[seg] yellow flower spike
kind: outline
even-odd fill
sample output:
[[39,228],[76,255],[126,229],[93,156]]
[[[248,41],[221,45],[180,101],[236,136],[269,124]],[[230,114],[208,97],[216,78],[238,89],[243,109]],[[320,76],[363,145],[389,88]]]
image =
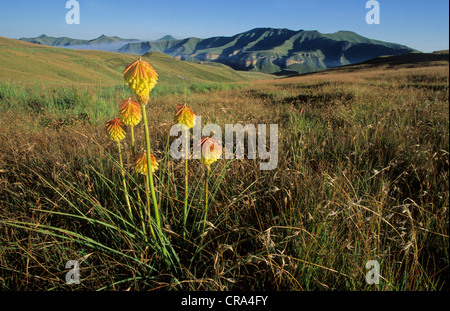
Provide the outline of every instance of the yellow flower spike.
[[142,118],[142,113],[141,106],[130,97],[130,98],[127,99],[123,101],[121,101],[122,104],[119,111],[122,122],[126,125],[132,127],[136,126],[141,120]]
[[158,75],[150,64],[139,57],[139,59],[127,66],[123,72],[125,80],[128,86],[132,89],[136,96],[140,104],[146,105],[149,100],[149,94],[157,82]]
[[[147,164],[147,156],[146,152],[143,152],[135,157],[134,164],[135,170],[139,173],[146,176],[148,175]],[[151,172],[153,173],[157,170],[159,165],[156,159],[152,153],[150,157],[151,161]]]
[[185,105],[181,104],[177,106],[177,111],[175,114],[175,123],[180,124],[182,124],[186,125],[189,129],[194,127],[195,121],[195,115],[192,110]]
[[123,124],[119,118],[114,118],[106,123],[106,127],[107,133],[111,140],[118,142],[125,138],[125,132],[123,128],[122,129]]
[[209,137],[203,137],[200,143],[201,147],[201,162],[207,166],[209,167],[210,165],[216,161],[221,157],[222,151],[221,143],[218,141]]

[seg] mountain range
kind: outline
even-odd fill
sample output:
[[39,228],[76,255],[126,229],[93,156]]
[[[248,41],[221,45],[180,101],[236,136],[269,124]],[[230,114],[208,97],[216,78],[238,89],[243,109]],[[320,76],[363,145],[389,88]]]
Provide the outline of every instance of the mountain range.
[[50,46],[71,48],[72,49],[88,49],[93,50],[112,51],[116,51],[123,46],[128,43],[142,41],[137,39],[125,39],[115,36],[108,36],[103,34],[97,38],[89,40],[79,39],[74,39],[67,37],[53,37],[43,34],[39,36],[32,38],[20,38],[19,40],[27,42],[32,43]]
[[[218,62],[229,66],[236,70],[255,71],[274,74],[307,73],[345,65],[354,64],[385,55],[399,55],[418,52],[412,48],[399,44],[370,39],[350,31],[339,31],[335,33],[325,34],[315,30],[311,31],[270,28],[257,28],[232,36],[220,36],[203,39],[194,37],[182,39],[176,39],[169,35],[154,41],[140,41],[136,39],[125,39],[103,35],[93,40],[79,40],[67,38],[55,38],[42,35],[36,38],[21,38],[20,40],[33,43],[74,48],[90,48],[103,46],[102,50],[144,55],[149,52],[160,52],[182,60],[200,62]],[[112,49],[113,45],[117,49]]]

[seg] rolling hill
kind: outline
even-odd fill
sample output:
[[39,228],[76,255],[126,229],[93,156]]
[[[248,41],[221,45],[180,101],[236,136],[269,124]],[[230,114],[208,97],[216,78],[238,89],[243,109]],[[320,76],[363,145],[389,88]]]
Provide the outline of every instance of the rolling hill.
[[[126,65],[137,59],[137,55],[122,54],[110,52],[91,50],[82,50],[66,49],[29,43],[18,40],[0,37],[0,80],[8,80],[28,83],[43,82],[47,83],[96,84],[110,85],[123,83],[122,72]],[[200,64],[180,61],[168,55],[156,52],[144,54],[144,58],[150,62],[158,73],[160,82],[167,83],[173,83],[181,81],[188,81],[229,82],[250,80],[256,78],[264,78],[265,76],[260,74],[252,75],[242,74],[225,65],[219,64]]]
[[214,37],[203,39],[192,37],[180,40],[166,40],[128,43],[118,50],[122,53],[129,53],[144,54],[152,51],[165,53],[181,60],[200,61],[210,61],[222,63],[239,70],[261,71],[267,73],[306,73],[364,61],[384,55],[398,55],[417,52],[413,49],[403,45],[370,39],[349,31],[341,31],[329,34],[324,34],[317,31],[313,31],[266,28],[257,28],[229,37]]

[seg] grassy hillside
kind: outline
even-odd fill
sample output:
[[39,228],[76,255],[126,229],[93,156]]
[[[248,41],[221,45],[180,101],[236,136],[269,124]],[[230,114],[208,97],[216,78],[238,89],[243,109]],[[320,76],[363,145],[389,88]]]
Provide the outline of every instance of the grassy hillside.
[[[122,84],[122,72],[125,66],[136,59],[138,55],[132,55],[90,50],[75,50],[51,47],[28,43],[17,40],[0,37],[0,80],[18,81],[26,83],[77,84],[86,84],[107,85]],[[245,81],[253,79],[248,75],[244,76],[228,67],[184,62],[160,53],[152,53],[144,56],[154,67],[158,73],[162,86],[166,83],[177,83],[185,81],[196,82],[222,82]]]

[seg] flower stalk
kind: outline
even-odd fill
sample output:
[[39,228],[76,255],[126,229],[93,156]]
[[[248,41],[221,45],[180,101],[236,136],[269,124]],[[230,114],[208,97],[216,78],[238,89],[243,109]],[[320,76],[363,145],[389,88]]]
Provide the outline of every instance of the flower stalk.
[[221,157],[222,151],[222,147],[219,141],[209,137],[203,137],[200,143],[201,149],[201,162],[207,167],[205,182],[205,207],[203,223],[202,239],[204,237],[207,219],[209,194],[208,191],[209,180],[210,170],[210,165],[215,162]]
[[[147,156],[147,175],[149,180],[151,195],[153,202],[155,217],[156,222],[158,227],[161,232],[162,230],[161,224],[158,205],[155,190],[153,178],[153,173],[151,167],[151,157]],[[151,154],[151,146],[149,134],[148,124],[145,105],[141,104],[142,113],[143,117],[144,129],[145,134],[146,148],[147,155]],[[148,195],[147,193],[147,197],[148,199]]]
[[124,189],[125,196],[127,205],[129,212],[130,218],[132,214],[131,208],[125,175],[125,171],[123,165],[120,141],[125,138],[125,132],[122,128],[123,124],[119,118],[114,118],[107,122],[106,127],[107,133],[110,139],[117,142],[118,146],[118,151],[120,167],[120,172],[121,172]]
[[[146,200],[146,208],[145,212],[148,218],[148,224],[155,240],[156,240],[156,236],[151,223],[151,213],[150,202],[149,185],[149,181],[148,158],[150,158],[150,172],[152,173],[158,169],[158,164],[153,154],[148,157],[146,151],[136,156],[134,160],[134,168],[136,173],[139,173],[145,176],[145,186]],[[145,229],[144,218],[141,211],[141,217],[142,225]]]
[[124,190],[126,201],[128,207],[129,213],[130,218],[132,218],[132,212],[129,198],[126,180],[122,157],[121,148],[120,142],[118,142],[118,151],[120,167],[122,178],[122,179]]
[[187,204],[188,200],[188,192],[189,194],[188,185],[188,172],[189,152],[189,147],[188,149],[189,143],[189,131],[185,129],[185,146],[186,144],[185,151],[185,188],[184,209],[183,230],[183,237],[186,238],[186,226],[188,214]]
[[148,222],[152,235],[156,242],[156,236],[153,227],[151,223],[151,215],[149,197],[149,177],[147,174],[145,177],[145,187],[147,202],[147,206]]
[[204,215],[203,224],[202,237],[204,236],[205,232],[206,224],[207,220],[208,206],[208,197],[209,199],[208,193],[209,177],[210,171],[210,167],[208,164],[206,172],[205,185],[205,202]]
[[[135,145],[135,141],[134,128],[140,122],[142,118],[142,113],[140,104],[136,102],[130,97],[120,102],[121,104],[119,111],[121,121],[126,125],[130,127],[130,132],[131,150],[132,158],[134,159],[136,155]],[[139,202],[141,201],[140,196],[138,188],[136,192]],[[137,180],[137,174],[134,174],[135,179]]]
[[188,184],[188,172],[189,152],[190,148],[189,147],[189,130],[194,126],[195,122],[195,115],[191,109],[186,106],[186,104],[181,104],[177,106],[177,110],[174,118],[176,123],[182,125],[184,130],[185,138],[185,193],[184,202],[183,233],[183,237],[186,238],[186,225],[188,214],[188,210],[187,206],[189,189]]

